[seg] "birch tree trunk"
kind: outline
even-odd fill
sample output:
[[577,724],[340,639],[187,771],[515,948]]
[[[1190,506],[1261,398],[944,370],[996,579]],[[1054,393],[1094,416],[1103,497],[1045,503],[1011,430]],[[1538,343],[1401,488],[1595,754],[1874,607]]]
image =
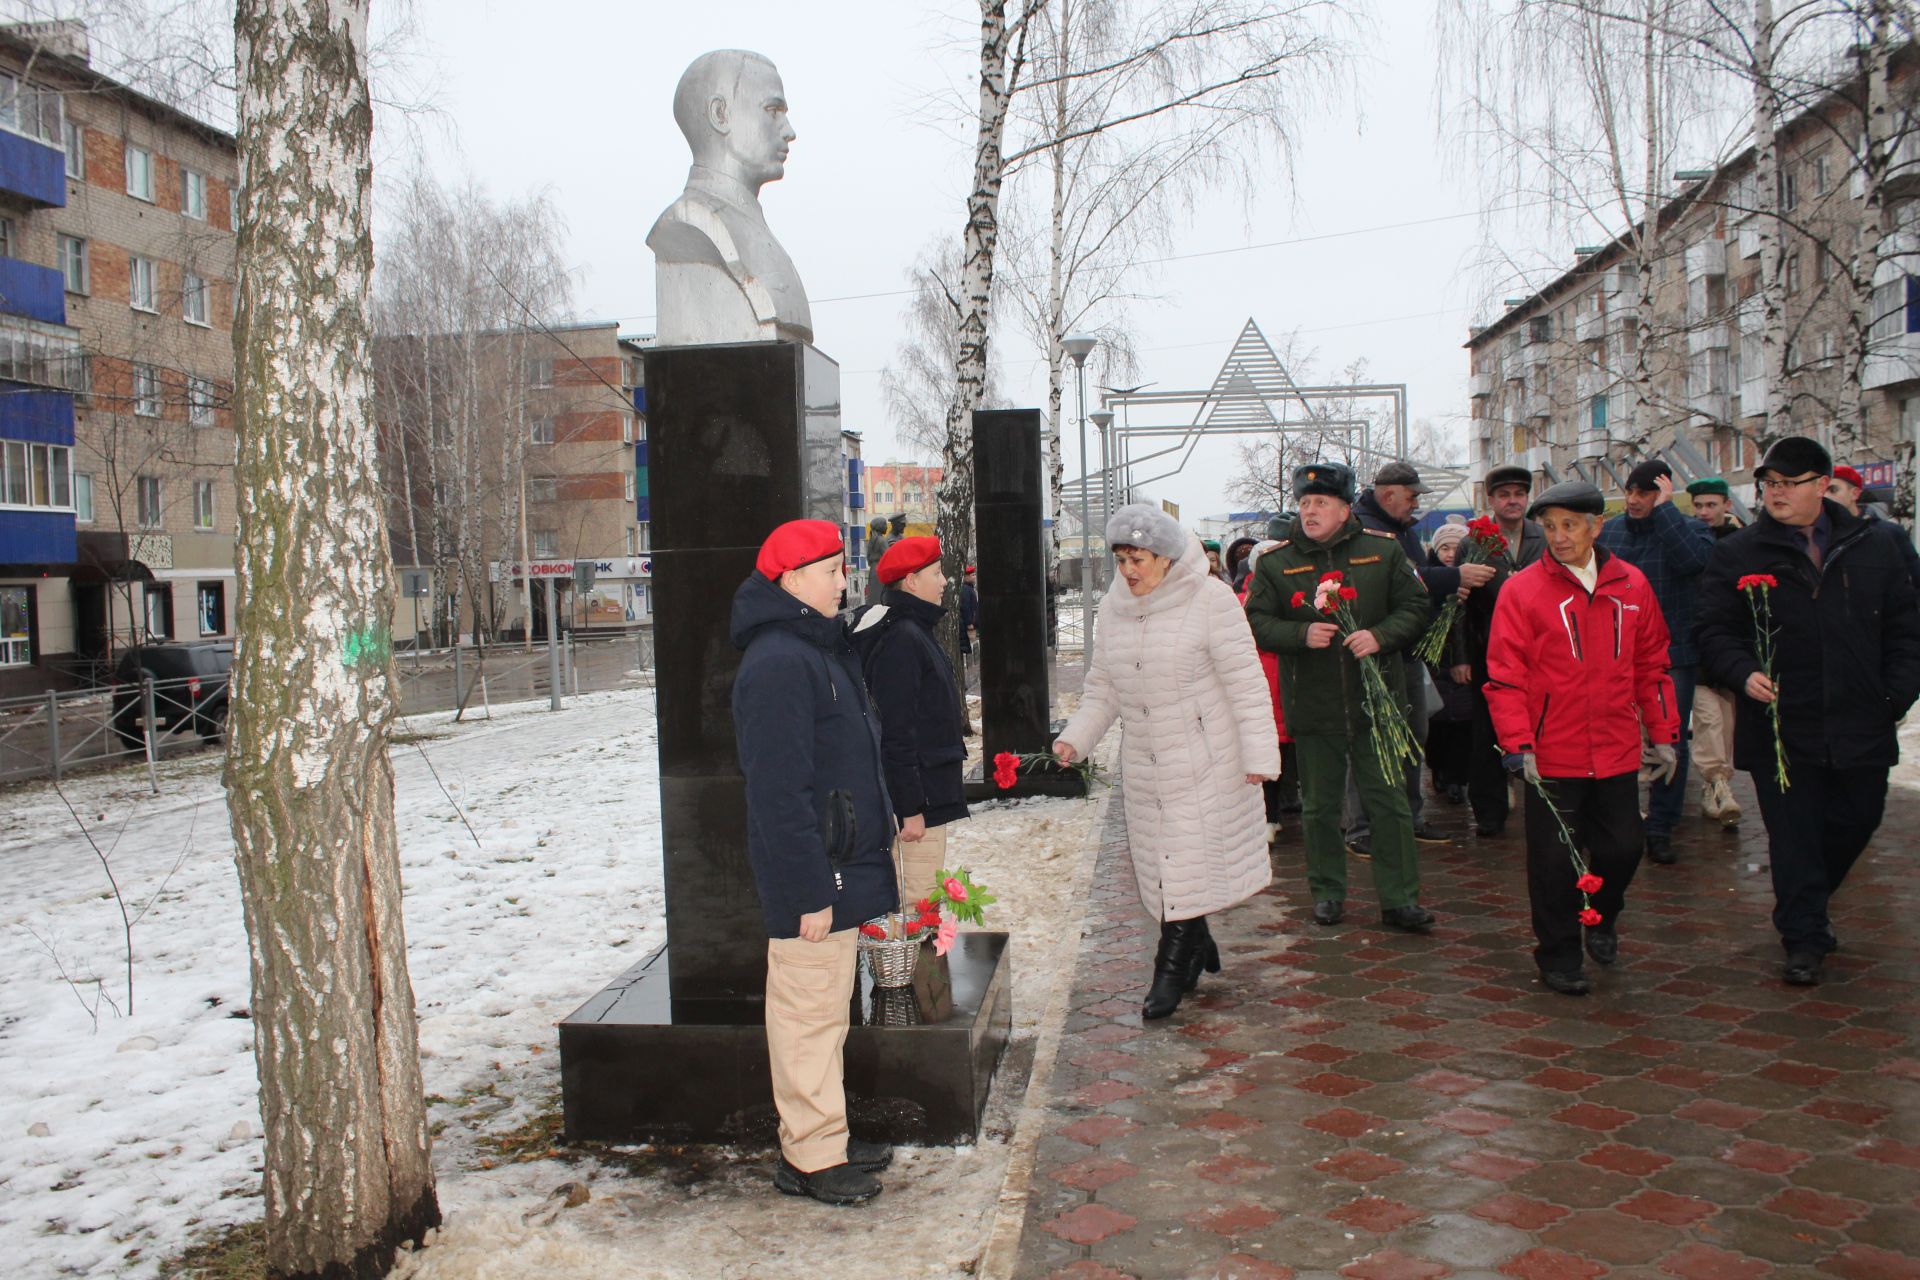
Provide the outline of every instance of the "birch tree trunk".
[[[1884,257],[1893,248],[1894,225],[1885,188],[1902,128],[1896,125],[1890,77],[1894,39],[1893,6],[1890,0],[1869,0],[1867,7],[1869,38],[1861,52],[1866,106],[1860,163],[1864,189],[1862,214],[1851,265],[1853,313],[1849,325],[1849,348],[1836,411],[1836,444],[1849,445],[1865,442],[1862,383],[1876,319],[1875,287]],[[1913,509],[1913,446],[1896,427],[1893,437],[1898,514],[1910,513]]]
[[1769,441],[1786,431],[1788,400],[1786,322],[1783,283],[1784,234],[1780,218],[1779,158],[1776,134],[1780,115],[1780,101],[1774,71],[1776,27],[1772,0],[1755,0],[1752,74],[1754,102],[1752,128],[1755,152],[1754,180],[1757,230],[1760,247],[1759,295],[1762,315],[1761,354],[1765,367],[1766,391],[1764,440]]
[[239,0],[235,14],[242,210],[238,229],[239,303],[234,330],[239,451],[239,625],[226,779],[251,960],[253,1022],[266,1138],[264,1184],[268,1270],[279,1277],[372,1277],[385,1273],[401,1240],[418,1240],[438,1218],[404,939],[390,763],[392,573],[378,475],[370,371],[370,103],[364,62],[368,0]]

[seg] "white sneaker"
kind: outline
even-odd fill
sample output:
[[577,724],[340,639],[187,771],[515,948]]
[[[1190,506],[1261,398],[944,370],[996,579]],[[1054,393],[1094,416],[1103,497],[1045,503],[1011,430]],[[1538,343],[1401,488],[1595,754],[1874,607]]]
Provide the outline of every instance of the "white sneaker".
[[1722,782],[1717,779],[1706,779],[1703,784],[1701,809],[1703,818],[1715,822],[1721,818],[1723,809],[1722,792]]
[[1742,816],[1742,811],[1731,790],[1730,781],[1726,779],[1716,779],[1713,785],[1717,794],[1718,806],[1718,819],[1725,828],[1732,828],[1738,825]]

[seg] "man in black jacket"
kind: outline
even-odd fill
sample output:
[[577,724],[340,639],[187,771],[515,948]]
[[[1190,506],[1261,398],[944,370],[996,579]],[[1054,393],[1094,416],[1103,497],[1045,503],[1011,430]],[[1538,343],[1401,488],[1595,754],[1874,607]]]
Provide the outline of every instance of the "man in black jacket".
[[893,851],[903,899],[910,904],[928,895],[945,865],[947,824],[969,816],[964,796],[964,745],[959,695],[949,660],[935,633],[946,611],[940,603],[946,586],[938,538],[920,535],[895,542],[875,569],[886,588],[882,603],[864,608],[854,620],[851,639],[861,658],[867,685],[880,718],[881,752],[887,787],[899,829]]
[[[1883,815],[1890,767],[1898,760],[1896,726],[1920,693],[1920,604],[1894,527],[1860,519],[1823,495],[1833,468],[1828,451],[1811,439],[1790,436],[1774,443],[1754,471],[1765,508],[1752,525],[1717,543],[1703,578],[1696,638],[1708,676],[1736,692],[1735,765],[1751,775],[1769,837],[1775,923],[1785,951],[1784,979],[1795,986],[1817,984],[1825,956],[1837,946],[1828,916],[1828,902],[1869,842]],[[1737,584],[1748,575],[1770,575],[1778,585],[1766,589],[1776,655],[1772,677],[1762,671],[1755,644],[1757,602]],[[1784,786],[1777,775],[1773,724],[1767,708],[1775,700],[1786,758]]]
[[880,759],[880,743],[862,676],[835,609],[846,582],[840,528],[829,521],[801,520],[781,525],[763,543],[754,572],[735,593],[730,627],[733,643],[744,651],[732,692],[732,707],[747,808],[748,853],[769,937],[765,1021],[782,1156],[773,1181],[780,1192],[851,1205],[878,1195],[880,1184],[872,1175],[891,1161],[890,1148],[849,1139],[842,1060],[857,960],[856,931],[863,922],[897,908],[898,891],[890,853],[893,825]]
[[1501,835],[1509,815],[1508,773],[1501,764],[1502,755],[1484,695],[1488,679],[1487,658],[1494,612],[1502,586],[1510,576],[1534,562],[1546,551],[1546,540],[1540,525],[1525,516],[1531,500],[1532,474],[1525,466],[1505,465],[1491,469],[1482,480],[1488,507],[1508,545],[1506,551],[1489,561],[1494,573],[1492,581],[1468,594],[1458,625],[1464,629],[1474,691],[1474,708],[1468,790],[1477,835],[1489,838]]

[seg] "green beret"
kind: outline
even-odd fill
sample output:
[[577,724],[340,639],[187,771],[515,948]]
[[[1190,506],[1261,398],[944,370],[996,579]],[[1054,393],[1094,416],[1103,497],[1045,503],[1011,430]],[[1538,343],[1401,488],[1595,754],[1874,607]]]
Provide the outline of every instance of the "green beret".
[[1212,552],[1219,553],[1221,549],[1220,543],[1214,539],[1204,539],[1202,542],[1203,550]]
[[1730,499],[1730,489],[1725,479],[1716,476],[1697,479],[1688,484],[1685,491],[1691,496],[1714,495]]

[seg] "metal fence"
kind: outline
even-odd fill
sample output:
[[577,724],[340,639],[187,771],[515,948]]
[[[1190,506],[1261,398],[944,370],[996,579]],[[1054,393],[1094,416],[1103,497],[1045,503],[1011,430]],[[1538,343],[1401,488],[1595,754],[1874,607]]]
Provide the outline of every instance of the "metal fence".
[[[112,684],[0,700],[0,783],[50,777],[56,781],[77,770],[138,764],[146,766],[150,788],[158,792],[157,760],[223,741],[226,700],[213,697],[203,677],[116,685]],[[396,699],[402,716],[448,711],[465,704],[470,714],[482,713],[494,703],[546,698],[557,711],[566,695],[651,685],[654,666],[651,628],[613,635],[582,638],[568,635],[551,652],[543,642],[529,651],[511,644],[403,653],[396,658]]]

